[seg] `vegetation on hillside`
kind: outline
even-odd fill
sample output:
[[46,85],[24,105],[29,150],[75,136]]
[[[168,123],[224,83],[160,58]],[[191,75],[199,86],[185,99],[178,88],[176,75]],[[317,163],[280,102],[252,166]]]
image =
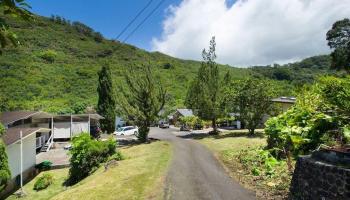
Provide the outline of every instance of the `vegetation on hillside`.
[[[16,34],[22,45],[16,48],[9,47],[5,49],[0,60],[0,102],[1,100],[0,111],[21,109],[30,110],[42,110],[55,113],[70,113],[83,112],[86,107],[96,107],[98,97],[96,92],[98,76],[97,72],[107,63],[110,67],[113,81],[116,86],[124,85],[123,80],[125,70],[132,66],[150,63],[152,72],[155,74],[155,78],[160,79],[169,94],[165,108],[170,111],[177,107],[183,107],[187,88],[195,76],[201,64],[200,62],[178,59],[156,52],[151,53],[117,41],[104,39],[95,31],[87,26],[77,22],[71,22],[61,17],[54,16],[50,18],[35,16],[33,22],[28,23],[1,15]],[[317,75],[330,73],[327,67],[318,68],[314,66],[326,66],[324,57],[315,57],[304,63],[303,68],[292,67],[289,72],[294,75],[288,80],[279,80],[268,76],[278,88],[278,95],[293,95],[294,86],[289,83],[312,82]],[[271,71],[270,67],[248,69],[236,68],[225,65],[217,65],[222,77],[229,70],[233,80],[251,76],[265,77],[266,71]]]

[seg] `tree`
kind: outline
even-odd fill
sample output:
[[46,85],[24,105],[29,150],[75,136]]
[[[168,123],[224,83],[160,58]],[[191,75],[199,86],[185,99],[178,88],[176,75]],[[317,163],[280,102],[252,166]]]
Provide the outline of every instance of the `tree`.
[[9,169],[8,163],[8,159],[5,147],[5,145],[1,139],[1,137],[5,130],[2,124],[0,124],[0,192],[4,190],[7,185],[7,183],[10,179],[11,177],[11,173]]
[[228,102],[229,110],[233,112],[239,113],[239,117],[238,117],[249,131],[250,135],[254,134],[256,128],[260,125],[265,114],[269,114],[273,109],[273,104],[271,103],[271,99],[274,95],[271,84],[265,80],[253,79],[244,79],[246,80],[233,81],[227,89],[225,100]]
[[[185,102],[186,106],[194,110],[199,117],[205,120],[210,120],[212,123],[213,130],[210,134],[218,134],[216,123],[217,119],[224,114],[222,108],[221,93],[220,89],[222,85],[220,80],[218,66],[215,61],[216,57],[215,51],[216,47],[215,37],[213,37],[210,42],[210,46],[208,52],[204,49],[202,53],[203,61],[196,77],[191,84],[188,90]],[[231,74],[228,74],[224,77],[229,78]]]
[[119,99],[119,106],[123,114],[133,119],[136,124],[139,128],[138,139],[142,142],[146,142],[148,139],[149,128],[150,124],[156,120],[158,116],[158,114],[163,108],[165,104],[167,94],[162,85],[154,78],[150,65],[140,67],[137,71],[133,68],[129,73],[125,73],[125,78],[127,89],[124,89],[122,85],[119,89],[122,95]]
[[345,69],[349,74],[350,72],[350,20],[346,18],[345,19],[338,21],[333,24],[332,29],[327,32],[327,38],[329,47],[335,50],[331,53],[332,61],[332,68],[337,69]]
[[[32,17],[31,13],[27,10],[31,7],[23,0],[0,0],[0,10],[4,12],[2,13],[5,15],[9,15],[14,17],[18,17],[24,20],[28,20],[32,18]],[[11,44],[14,46],[16,46],[20,44],[15,33],[11,31],[9,26],[6,22],[4,18],[0,17],[0,54],[2,54],[4,48]]]
[[112,78],[109,66],[103,66],[101,70],[98,74],[99,78],[99,81],[97,90],[99,98],[98,99],[97,111],[100,114],[105,118],[101,120],[101,127],[103,131],[107,131],[107,133],[111,133],[115,131],[116,103],[114,89],[113,85]]

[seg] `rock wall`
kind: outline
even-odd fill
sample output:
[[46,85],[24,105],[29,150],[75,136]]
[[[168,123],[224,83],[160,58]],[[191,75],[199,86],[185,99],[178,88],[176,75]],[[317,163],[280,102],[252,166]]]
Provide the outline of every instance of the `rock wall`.
[[350,199],[350,169],[339,166],[318,161],[314,159],[309,156],[303,156],[298,158],[292,180],[290,191],[290,199],[301,200],[342,200],[346,200]]

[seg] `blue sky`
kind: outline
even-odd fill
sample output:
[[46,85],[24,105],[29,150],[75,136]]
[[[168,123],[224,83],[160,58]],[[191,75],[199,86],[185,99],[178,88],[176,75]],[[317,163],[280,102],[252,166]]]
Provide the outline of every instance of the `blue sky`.
[[[102,0],[104,1],[89,0],[28,0],[28,2],[31,6],[34,13],[44,16],[51,16],[52,14],[61,16],[72,21],[80,21],[100,32],[106,37],[111,39],[116,37],[120,32],[129,22],[150,0]],[[128,39],[127,43],[129,43],[144,49],[151,50],[151,41],[153,37],[160,37],[162,30],[162,22],[166,15],[166,9],[171,5],[178,5],[182,0],[166,0],[162,5],[143,25],[133,36]],[[130,32],[161,0],[154,0],[148,8],[138,19],[129,30]],[[128,32],[121,37],[123,40],[127,35]]]

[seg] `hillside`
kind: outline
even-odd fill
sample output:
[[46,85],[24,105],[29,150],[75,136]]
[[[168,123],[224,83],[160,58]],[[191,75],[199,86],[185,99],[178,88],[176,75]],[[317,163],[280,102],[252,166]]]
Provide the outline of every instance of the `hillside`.
[[[148,52],[130,45],[121,43],[117,41],[106,40],[102,36],[83,24],[76,22],[72,23],[62,18],[47,18],[36,16],[34,23],[21,22],[7,19],[9,23],[17,34],[22,44],[19,48],[8,48],[0,58],[0,99],[1,103],[0,110],[14,110],[18,109],[41,110],[58,113],[78,112],[86,106],[95,106],[97,99],[97,73],[103,65],[107,64],[111,67],[115,85],[123,84],[123,74],[132,66],[150,63],[153,70],[168,90],[170,96],[167,106],[172,109],[183,106],[183,100],[186,94],[187,87],[199,68],[201,62],[177,59],[158,52]],[[233,78],[243,78],[253,75],[257,77],[264,77],[276,80],[282,94],[288,95],[292,93],[293,87],[290,83],[298,78],[293,76],[286,79],[280,79],[269,75],[274,73],[274,68],[265,67],[248,69],[236,68],[225,65],[220,65],[220,70],[222,75],[229,69]],[[285,66],[281,69],[286,69],[297,75],[303,74],[302,79],[309,83],[319,74],[329,73],[328,66],[323,66],[315,69],[311,63],[310,66],[304,66],[305,70],[300,71],[297,67]]]

